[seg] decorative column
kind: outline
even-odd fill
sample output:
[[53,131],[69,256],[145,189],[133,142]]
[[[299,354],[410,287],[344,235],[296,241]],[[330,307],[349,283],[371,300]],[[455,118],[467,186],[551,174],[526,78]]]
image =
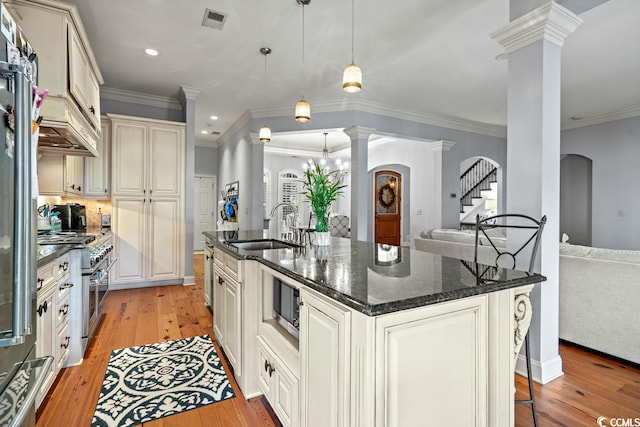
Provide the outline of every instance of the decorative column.
[[350,232],[352,241],[372,241],[373,239],[369,232],[368,221],[372,213],[372,208],[373,203],[371,198],[373,183],[369,181],[368,174],[368,138],[376,129],[357,126],[353,126],[344,130],[345,134],[351,138],[351,207]]
[[434,194],[433,201],[434,205],[432,210],[433,214],[433,224],[438,228],[459,228],[459,200],[461,195],[459,195],[459,186],[460,176],[458,164],[450,164],[447,161],[449,156],[446,155],[456,143],[451,141],[440,140],[429,144],[429,148],[434,152],[433,189]]
[[[533,377],[536,381],[545,383],[562,375],[562,363],[558,349],[559,199],[560,144],[561,51],[565,38],[576,30],[582,21],[576,15],[553,1],[538,7],[515,19],[505,27],[490,35],[503,46],[508,56],[508,117],[507,140],[507,212],[526,214],[538,219],[546,215],[547,221],[541,240],[541,250],[535,269],[547,277],[547,282],[535,287],[531,295],[533,311],[530,333]],[[523,12],[523,0],[511,0],[512,16],[514,11]],[[524,371],[524,356],[521,356],[516,369],[520,372]],[[527,3],[539,5],[540,1]]]
[[249,216],[246,222],[246,229],[263,229],[264,224],[263,211],[264,196],[263,191],[264,157],[264,144],[259,141],[259,134],[254,133],[250,133],[243,138],[249,144],[250,156],[249,181],[250,185],[247,194],[241,194],[242,199],[244,204],[246,204],[244,212],[248,212]]
[[186,140],[185,147],[185,177],[184,200],[185,204],[184,219],[185,226],[184,255],[184,285],[194,285],[195,281],[193,265],[194,233],[194,195],[193,191],[195,176],[195,103],[199,90],[181,85],[179,96],[183,109],[183,119],[186,124],[185,135]]

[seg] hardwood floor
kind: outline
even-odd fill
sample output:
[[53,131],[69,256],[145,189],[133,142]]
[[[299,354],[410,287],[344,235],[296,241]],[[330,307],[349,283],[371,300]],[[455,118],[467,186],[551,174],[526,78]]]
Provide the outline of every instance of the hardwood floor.
[[[103,322],[96,337],[88,349],[82,365],[62,370],[56,382],[38,411],[37,427],[73,427],[90,425],[110,353],[114,349],[212,333],[212,317],[203,300],[203,255],[196,255],[194,265],[196,280],[196,286],[169,286],[111,292]],[[597,417],[618,418],[640,418],[640,368],[599,356],[571,346],[561,345],[560,350],[563,361],[564,376],[544,386],[536,384],[535,391],[541,427],[554,426],[597,426]],[[247,402],[230,374],[237,397],[211,405],[144,424],[149,427],[188,426],[228,426],[267,427],[280,425],[263,398],[254,398]],[[529,405],[516,405],[516,427],[534,426]],[[517,397],[522,398],[527,386],[525,378],[516,375]],[[230,372],[228,364],[224,360],[226,372]]]

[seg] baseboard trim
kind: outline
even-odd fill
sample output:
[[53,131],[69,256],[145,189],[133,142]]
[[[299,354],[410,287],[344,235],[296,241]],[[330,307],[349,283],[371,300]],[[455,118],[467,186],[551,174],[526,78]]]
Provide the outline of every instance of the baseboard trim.
[[191,286],[195,285],[195,276],[185,276],[183,285],[186,286]]
[[[534,381],[544,385],[564,375],[562,368],[562,360],[560,355],[556,356],[543,362],[532,359],[531,361],[532,369],[532,376]],[[519,354],[516,363],[516,373],[526,377],[526,359],[524,354]]]

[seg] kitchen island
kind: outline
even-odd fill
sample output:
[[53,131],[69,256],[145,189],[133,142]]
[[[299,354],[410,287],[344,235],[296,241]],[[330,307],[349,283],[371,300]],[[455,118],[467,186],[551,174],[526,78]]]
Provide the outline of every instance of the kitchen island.
[[[234,372],[246,398],[264,393],[284,425],[317,426],[339,425],[362,426],[447,425],[502,426],[513,425],[513,377],[515,358],[528,327],[531,311],[528,295],[533,285],[546,279],[541,275],[514,270],[496,269],[434,254],[397,247],[333,238],[330,247],[310,246],[260,250],[239,249],[230,243],[270,238],[262,230],[204,233],[214,254],[212,266],[214,333],[234,367]],[[297,339],[273,319],[273,281],[280,281],[299,290],[300,300],[299,335]],[[223,319],[216,328],[216,317]]]

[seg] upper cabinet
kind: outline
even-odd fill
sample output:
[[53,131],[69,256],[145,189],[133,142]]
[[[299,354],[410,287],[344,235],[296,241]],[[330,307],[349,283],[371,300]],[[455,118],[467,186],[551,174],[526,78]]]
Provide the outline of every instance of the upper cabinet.
[[39,144],[41,150],[71,155],[90,156],[100,156],[97,147],[101,131],[100,120],[100,85],[104,82],[75,5],[54,0],[16,0],[11,3],[16,12],[20,25],[38,56],[39,64],[38,87],[49,89],[49,94],[40,111],[43,118],[41,125]]
[[108,115],[112,118],[113,144],[112,151],[113,195],[124,196],[131,196],[148,195],[154,197],[177,197],[183,193],[184,159],[184,149],[185,129],[183,124],[175,124],[158,120],[144,119],[138,120],[122,116]]
[[84,183],[83,192],[84,198],[97,199],[106,199],[110,198],[111,156],[111,123],[108,118],[102,117],[101,122],[102,132],[97,147],[100,154],[100,158],[84,157]]

